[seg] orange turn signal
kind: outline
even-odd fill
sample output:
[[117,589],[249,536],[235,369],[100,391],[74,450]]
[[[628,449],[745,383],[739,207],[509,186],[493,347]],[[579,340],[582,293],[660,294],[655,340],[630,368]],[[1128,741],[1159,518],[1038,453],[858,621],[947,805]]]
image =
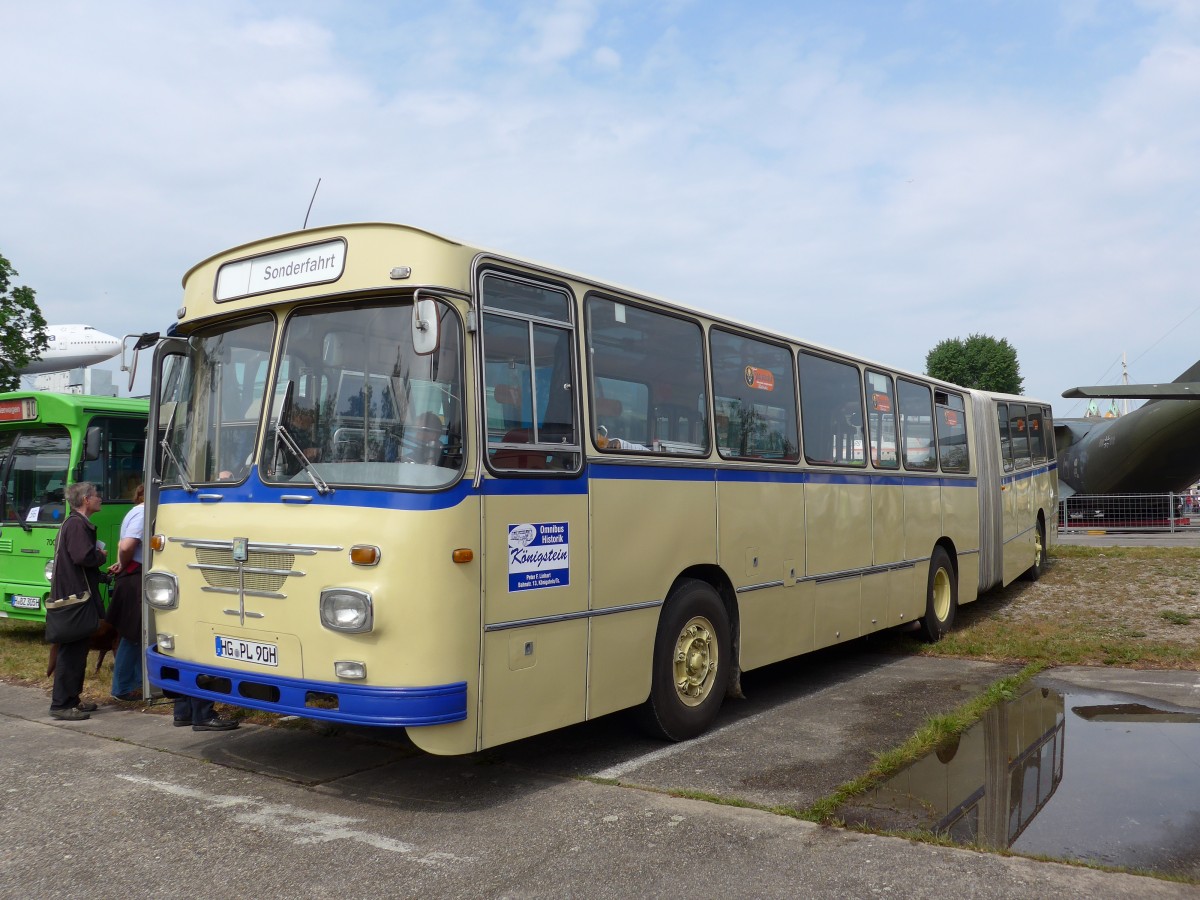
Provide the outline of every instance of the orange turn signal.
[[460,548],[454,550],[452,553],[452,558],[454,562],[459,564],[473,562],[473,551],[468,548]]
[[380,561],[381,555],[381,551],[377,546],[369,545],[357,545],[350,548],[350,556],[352,563],[362,566],[374,566]]
[[157,552],[161,551],[165,548],[166,540],[164,535],[158,534],[152,536],[149,542],[151,549]]

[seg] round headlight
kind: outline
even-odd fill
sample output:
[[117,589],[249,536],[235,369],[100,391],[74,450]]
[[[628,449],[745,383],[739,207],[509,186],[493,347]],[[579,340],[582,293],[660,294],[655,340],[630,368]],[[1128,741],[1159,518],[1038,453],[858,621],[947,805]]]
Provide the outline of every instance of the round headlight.
[[47,561],[44,567],[44,579],[48,582],[52,579],[54,566],[54,559],[52,558]]
[[151,572],[146,575],[144,583],[144,594],[146,602],[151,606],[160,609],[172,609],[178,606],[178,589],[176,577],[172,574],[164,572]]
[[329,629],[351,633],[369,632],[373,626],[373,611],[371,595],[364,591],[340,588],[322,590],[320,597],[320,615],[322,624]]

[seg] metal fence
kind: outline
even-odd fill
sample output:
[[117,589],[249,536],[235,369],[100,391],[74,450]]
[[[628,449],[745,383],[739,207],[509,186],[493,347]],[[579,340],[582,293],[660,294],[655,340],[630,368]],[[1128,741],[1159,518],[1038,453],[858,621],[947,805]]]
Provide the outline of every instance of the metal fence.
[[1165,531],[1200,530],[1200,496],[1189,493],[1155,494],[1074,495],[1059,502],[1058,528],[1061,533],[1094,530],[1117,531]]

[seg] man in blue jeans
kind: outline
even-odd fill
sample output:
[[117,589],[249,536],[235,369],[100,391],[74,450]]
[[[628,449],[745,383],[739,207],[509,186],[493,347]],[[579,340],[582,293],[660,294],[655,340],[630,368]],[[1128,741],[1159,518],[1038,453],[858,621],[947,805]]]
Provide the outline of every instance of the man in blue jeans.
[[193,697],[174,695],[174,719],[173,724],[177,727],[191,726],[194,731],[224,731],[236,729],[239,725],[238,719],[219,716],[215,713],[213,701]]
[[115,655],[111,693],[114,699],[127,702],[140,700],[142,680],[141,647],[141,573],[144,508],[144,487],[138,484],[133,500],[134,504],[124,518],[120,530],[117,560],[107,570],[115,578],[105,619],[115,627],[121,638]]

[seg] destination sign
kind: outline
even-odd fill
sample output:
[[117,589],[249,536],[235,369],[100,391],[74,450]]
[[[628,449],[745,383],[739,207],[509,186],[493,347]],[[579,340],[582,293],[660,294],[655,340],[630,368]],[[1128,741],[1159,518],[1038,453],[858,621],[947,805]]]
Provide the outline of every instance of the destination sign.
[[0,402],[0,421],[24,421],[35,420],[38,415],[36,399],[28,398]]
[[340,278],[344,271],[346,250],[345,240],[337,239],[226,263],[218,270],[215,288],[215,301],[220,302],[301,286],[332,282]]

